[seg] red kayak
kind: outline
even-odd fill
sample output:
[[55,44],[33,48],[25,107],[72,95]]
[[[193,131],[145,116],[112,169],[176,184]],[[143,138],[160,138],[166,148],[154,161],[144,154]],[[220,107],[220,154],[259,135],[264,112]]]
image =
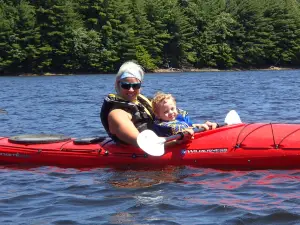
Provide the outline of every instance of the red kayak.
[[39,136],[24,135],[7,138],[8,137],[0,137],[0,163],[3,164],[52,165],[66,167],[101,167],[134,168],[149,168],[171,166],[182,166],[205,167],[223,169],[289,169],[300,168],[300,124],[284,124],[258,123],[250,124],[240,123],[238,124],[225,126],[217,129],[195,134],[195,138],[191,142],[166,148],[161,156],[152,156],[146,153],[142,149],[127,145],[116,145],[110,139],[97,138],[77,139],[60,136],[43,135]]

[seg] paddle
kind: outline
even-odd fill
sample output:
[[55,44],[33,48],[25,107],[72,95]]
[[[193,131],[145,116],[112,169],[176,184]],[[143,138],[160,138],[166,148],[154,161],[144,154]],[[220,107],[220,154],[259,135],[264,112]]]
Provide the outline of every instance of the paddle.
[[[159,137],[151,130],[145,130],[139,134],[137,138],[137,142],[140,148],[148,154],[154,156],[161,156],[165,153],[164,144],[169,141],[182,139],[183,135],[181,132],[181,134],[177,134],[169,137]],[[231,125],[241,123],[240,117],[239,116],[235,110],[231,110],[226,116],[224,122],[226,123],[224,124],[219,125],[219,127],[227,125]],[[202,129],[196,128],[194,130],[195,134],[196,133],[205,131],[205,129],[201,128]]]

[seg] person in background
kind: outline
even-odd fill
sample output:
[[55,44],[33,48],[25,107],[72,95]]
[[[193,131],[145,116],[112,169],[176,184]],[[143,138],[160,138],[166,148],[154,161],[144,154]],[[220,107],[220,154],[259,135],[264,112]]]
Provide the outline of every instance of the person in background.
[[205,130],[214,129],[218,127],[218,123],[213,123],[208,121],[204,124],[193,124],[189,117],[187,112],[183,110],[177,108],[175,98],[170,94],[166,94],[162,92],[157,92],[152,101],[152,108],[155,115],[155,122],[154,120],[153,130],[158,136],[165,137],[169,136],[183,132],[189,132],[193,137],[193,128],[195,127],[200,128],[204,128]]
[[141,94],[141,87],[144,77],[144,71],[142,67],[136,63],[131,61],[126,62],[120,67],[115,79],[115,94],[109,94],[104,100],[100,114],[101,121],[107,133],[116,143],[129,144],[137,146],[137,137],[140,132],[144,130],[153,128],[153,124],[154,116],[151,103],[149,99]]

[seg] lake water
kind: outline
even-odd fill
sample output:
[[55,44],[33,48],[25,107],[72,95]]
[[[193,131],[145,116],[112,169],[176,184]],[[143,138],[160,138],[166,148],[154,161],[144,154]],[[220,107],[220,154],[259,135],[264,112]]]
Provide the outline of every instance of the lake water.
[[[19,166],[0,166],[0,224],[201,224],[205,225],[220,224],[300,224],[300,170],[223,171],[210,169],[183,167],[170,167],[154,171],[115,170],[108,168],[102,168],[86,170],[60,168],[47,166],[26,168]],[[142,93],[152,97],[156,91],[170,92],[176,97],[178,106],[188,111],[193,121],[202,122],[208,120],[222,122],[227,112],[232,109],[236,110],[244,122],[271,122],[300,123],[300,71],[290,70],[286,71],[260,71],[146,74]],[[0,108],[6,110],[9,114],[0,114],[0,136],[10,136],[22,134],[36,134],[40,133],[61,134],[74,137],[99,136],[105,133],[99,119],[99,112],[104,96],[113,91],[114,75],[81,75],[75,76],[24,77],[0,77]]]

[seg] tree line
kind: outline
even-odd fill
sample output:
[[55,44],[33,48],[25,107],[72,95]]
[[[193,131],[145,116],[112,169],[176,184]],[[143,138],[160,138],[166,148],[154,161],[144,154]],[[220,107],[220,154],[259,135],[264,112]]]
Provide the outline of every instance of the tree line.
[[131,60],[136,60],[148,71],[166,67],[181,68],[215,68],[222,69],[239,68],[243,69],[258,68],[266,68],[271,66],[286,67],[296,67],[300,65],[300,0],[146,0],[0,0],[0,74],[35,73],[40,74],[48,72],[57,73],[102,73],[115,72],[124,61]]

